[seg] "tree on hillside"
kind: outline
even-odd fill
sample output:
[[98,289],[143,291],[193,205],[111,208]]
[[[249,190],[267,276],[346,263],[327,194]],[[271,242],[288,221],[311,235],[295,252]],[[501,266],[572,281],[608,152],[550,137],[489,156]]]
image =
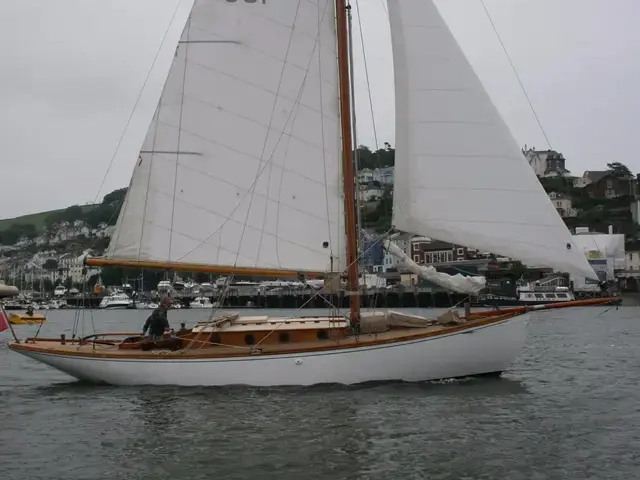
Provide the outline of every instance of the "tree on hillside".
[[72,223],[77,220],[81,220],[83,215],[83,209],[79,205],[75,205],[67,208],[61,213],[61,220],[66,221]]
[[627,166],[619,162],[613,162],[607,164],[607,168],[609,172],[610,172],[615,176],[621,178],[634,176],[631,173],[631,172]]
[[44,262],[43,267],[43,269],[51,272],[56,270],[59,268],[58,263],[58,261],[54,259],[48,259]]
[[369,147],[362,145],[358,146],[357,150],[358,160],[358,166],[360,170],[367,168],[372,170],[376,168],[380,168],[394,166],[395,160],[395,151],[388,142],[384,142],[384,148],[379,149],[374,152]]
[[4,245],[7,246],[11,245],[15,245],[19,239],[19,233],[10,228],[0,232],[0,245]]
[[102,204],[109,204],[114,205],[115,203],[119,207],[122,202],[123,201],[127,191],[126,187],[119,189],[115,190],[106,195],[103,199]]
[[22,224],[13,224],[4,230],[0,231],[0,245],[15,245],[20,239],[25,238],[30,240],[36,237],[38,233],[35,225],[28,223]]

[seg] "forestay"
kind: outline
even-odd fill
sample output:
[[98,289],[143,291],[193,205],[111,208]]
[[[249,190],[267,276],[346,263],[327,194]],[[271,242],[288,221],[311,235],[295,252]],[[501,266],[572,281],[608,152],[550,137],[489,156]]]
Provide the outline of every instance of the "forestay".
[[[177,49],[178,37],[166,38],[162,55],[169,53],[173,61],[162,94],[134,171],[132,180],[107,256],[111,258],[321,271],[329,270],[333,255],[333,270],[344,268],[344,229],[341,174],[339,158],[340,149],[334,0],[269,0],[255,3],[218,0],[196,0],[189,19],[174,19],[183,35]],[[163,70],[161,58],[153,68]]]
[[397,229],[515,258],[527,264],[550,267],[584,277],[597,278],[582,252],[574,244],[572,237],[521,152],[510,132],[438,11],[432,0],[388,0],[394,60],[396,107],[396,147],[393,222]]

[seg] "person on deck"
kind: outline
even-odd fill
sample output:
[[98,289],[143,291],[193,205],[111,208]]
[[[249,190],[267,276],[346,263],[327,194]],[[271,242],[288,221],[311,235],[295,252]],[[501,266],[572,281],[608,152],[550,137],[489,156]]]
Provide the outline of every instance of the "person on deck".
[[170,328],[167,316],[167,311],[171,305],[171,297],[164,297],[158,307],[151,314],[144,325],[142,335],[146,336],[147,329],[152,340],[160,339],[166,330]]

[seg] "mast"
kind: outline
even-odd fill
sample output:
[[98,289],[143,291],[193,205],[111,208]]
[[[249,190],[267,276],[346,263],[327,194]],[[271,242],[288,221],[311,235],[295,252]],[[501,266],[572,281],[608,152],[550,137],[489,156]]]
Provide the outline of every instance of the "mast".
[[358,292],[357,238],[355,207],[353,153],[351,114],[351,102],[350,98],[351,80],[349,73],[348,9],[347,0],[336,0],[336,24],[338,63],[340,108],[342,143],[345,223],[345,228],[347,240],[346,247],[346,261],[348,268],[348,288],[350,308],[350,319],[352,325],[358,325],[360,318],[360,300]]

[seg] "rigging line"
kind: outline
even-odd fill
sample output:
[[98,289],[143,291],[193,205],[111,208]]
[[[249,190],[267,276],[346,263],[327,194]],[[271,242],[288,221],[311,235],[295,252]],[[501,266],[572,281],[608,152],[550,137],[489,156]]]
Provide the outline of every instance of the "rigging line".
[[[379,151],[380,150],[375,117],[372,98],[371,86],[365,45],[362,24],[360,9],[358,0],[355,0],[356,10],[358,18],[358,22],[363,59],[369,104],[370,108],[375,147],[380,167],[382,167],[381,158]],[[385,214],[388,216],[390,212],[385,208]],[[385,0],[382,0],[384,6]],[[385,7],[385,12],[388,14]],[[357,144],[356,146],[355,145],[357,151]]]
[[176,162],[174,174],[173,191],[173,203],[172,207],[170,228],[169,235],[169,246],[167,254],[167,260],[171,261],[171,255],[174,226],[174,222],[176,206],[176,193],[178,182],[178,177],[180,162],[180,150],[182,126],[184,115],[184,106],[186,79],[188,68],[188,57],[189,43],[191,31],[191,22],[192,18],[190,15],[186,27],[186,37],[187,43],[184,52],[185,56],[182,83],[181,88],[180,107],[180,111],[178,123],[176,155]]
[[[318,30],[315,39],[314,47],[302,83],[301,88],[295,100],[292,111],[293,115],[290,132],[287,134],[287,138],[280,177],[278,192],[278,207],[276,211],[276,232],[275,236],[276,250],[276,257],[279,265],[280,261],[278,246],[280,241],[278,236],[282,187],[285,170],[285,166],[289,155],[289,149],[296,119],[300,110],[300,103],[315,50],[318,46],[319,64],[320,92],[320,114],[322,137],[322,148],[323,160],[326,155],[324,140],[324,115],[322,97],[322,78],[320,69],[321,57],[320,41],[321,37],[321,25],[325,18],[327,10],[327,6],[330,0],[326,0],[321,16],[320,1],[317,5],[318,25]],[[273,169],[272,160],[277,149],[282,136],[286,134],[286,129],[292,114],[290,114],[284,126],[281,134],[265,166],[269,166],[269,172],[266,199],[262,225],[256,258],[256,262],[259,261],[263,238],[266,225],[267,215],[267,211],[269,204],[269,194],[271,187],[271,182]],[[261,156],[261,162],[266,148],[267,138],[265,138],[265,142]],[[273,117],[273,111],[275,111],[275,101],[274,106],[270,120],[268,129],[270,128]],[[327,221],[329,225],[329,236],[331,239],[330,228],[330,219],[327,213]],[[285,65],[289,54],[289,44],[285,59]],[[280,90],[280,83],[276,95],[276,103]],[[283,65],[282,76],[287,66]],[[325,192],[327,192],[326,183],[326,175],[325,178]],[[299,10],[301,4],[299,1],[297,10]],[[294,33],[292,29],[290,43]],[[326,200],[328,206],[328,197],[324,196]],[[298,15],[298,11],[296,11],[296,20]],[[259,177],[262,173],[263,170],[259,172]],[[239,249],[237,254],[239,257]],[[252,198],[255,194],[255,189]]]
[[[279,234],[280,214],[281,210],[280,207],[282,203],[282,193],[283,181],[287,164],[287,161],[289,157],[289,149],[292,137],[291,132],[287,137],[284,155],[279,181],[277,200],[278,209],[276,209],[275,230],[274,234],[275,244],[275,251],[277,264],[281,266],[281,262],[279,254],[279,241],[280,239]],[[263,224],[260,241],[260,245],[261,245],[266,224],[266,206],[265,209],[265,217],[263,220]],[[295,123],[300,108],[296,108],[292,121],[292,128]],[[271,180],[271,171],[270,169],[269,184]],[[267,195],[266,203],[267,205],[269,200]],[[256,259],[256,261],[259,257],[259,250]]]
[[[317,21],[318,57],[319,95],[320,107],[321,138],[322,142],[322,153],[324,180],[325,192],[325,201],[327,220],[327,224],[329,240],[329,249],[330,257],[333,258],[333,245],[331,232],[331,228],[329,198],[329,192],[327,180],[327,162],[326,155],[324,106],[323,92],[324,86],[322,72],[322,24],[325,16],[324,11],[321,18],[320,3],[318,1],[317,10]],[[326,10],[326,3],[325,5],[325,12]]]
[[[254,180],[244,196],[236,205],[221,225],[214,231],[197,245],[178,259],[175,261],[179,261],[192,253],[201,246],[206,243],[215,235],[222,230],[227,223],[242,204],[247,197],[256,186],[260,176],[273,160],[277,148],[285,134],[284,129],[280,134],[274,147],[274,149]],[[309,70],[313,57],[311,55],[299,90],[294,100],[294,104],[300,104],[309,72]],[[285,123],[284,127],[285,129],[291,120],[297,116],[297,109],[291,109]],[[239,256],[239,249],[236,254]],[[288,134],[289,138],[293,134]]]
[[529,105],[544,138],[549,148],[552,149],[551,143],[543,127],[540,119],[527,93],[515,66],[507,50],[488,10],[485,4],[484,0],[479,0],[484,10],[494,32],[509,63],[512,69],[522,91]]
[[[320,3],[318,0],[317,7],[318,27],[314,45],[314,49],[310,58],[312,59],[315,51],[315,47],[318,46],[318,72],[320,88],[320,114],[322,141],[322,147],[323,163],[325,170],[325,197],[327,204],[327,219],[329,231],[329,237],[331,240],[331,235],[330,218],[328,210],[328,197],[326,177],[326,159],[324,125],[324,115],[322,94],[323,86],[321,67],[322,56],[321,51],[321,25],[325,18],[327,10],[327,6],[330,0],[326,0],[324,8],[321,15]],[[280,175],[278,191],[278,207],[276,211],[275,240],[275,253],[278,264],[281,265],[279,253],[279,224],[283,182],[287,160],[295,123],[300,109],[301,94],[306,84],[306,80],[311,64],[311,60],[309,61],[299,94],[294,102],[294,106],[292,112],[295,111],[291,124],[291,128],[287,138]],[[266,225],[267,213],[269,202],[269,194],[271,186],[272,170],[272,160],[267,163],[270,167],[269,172],[267,191],[263,221],[256,259],[258,263]],[[271,160],[279,144],[279,140],[270,157]],[[288,122],[283,127],[281,136],[285,133]],[[330,241],[330,248],[333,248]],[[264,149],[261,157],[264,153]]]
[[[329,284],[325,283],[320,289],[315,292],[301,305],[295,310],[298,311],[304,308],[317,297],[321,298],[330,306],[335,308],[340,317],[344,317],[347,322],[350,322],[349,315],[340,313],[341,308],[332,304],[322,293],[329,288]],[[353,263],[357,263],[367,252],[375,246],[371,245],[366,251],[359,253],[352,263],[346,266],[340,273],[345,274]],[[274,327],[267,335],[268,336],[280,327],[283,323],[283,321]],[[389,230],[382,235],[387,236],[392,232]],[[293,314],[292,316],[286,317],[286,319],[294,318]]]
[[387,4],[386,0],[380,0],[382,5],[383,9],[384,10],[387,17],[389,16],[387,5]]
[[[351,3],[349,0],[347,4],[348,8],[347,14],[348,18],[349,69],[350,77],[350,97],[351,103],[350,107],[352,136],[352,141],[353,159],[355,175],[351,180],[358,187],[357,177],[359,169],[359,159],[357,137],[357,121],[356,108],[355,85],[355,74],[353,48],[353,28]],[[357,187],[355,197],[356,219],[357,230],[362,227],[361,208],[359,189]],[[360,241],[357,246],[360,247]]]
[[359,0],[355,0],[356,10],[358,18],[358,22],[360,38],[362,50],[365,75],[367,85],[368,97],[372,119],[372,123],[375,147],[376,147],[376,151],[379,150],[379,145],[376,124],[375,119],[372,99],[370,79],[367,60],[362,26],[362,22],[359,4]]
[[146,76],[142,87],[138,95],[131,111],[124,129],[119,139],[114,153],[107,169],[104,175],[94,201],[96,203],[102,189],[110,171],[113,165],[118,152],[136,110],[139,102],[148,82],[154,67],[166,40],[166,38],[172,26],[178,11],[183,2],[179,1],[174,10],[170,21],[157,50],[150,68]]
[[[375,147],[379,161],[381,160],[379,150],[380,150],[373,104],[372,98],[371,85],[366,52],[362,23],[359,0],[355,0],[356,10],[358,18],[358,27],[362,51],[365,74],[369,104],[370,108]],[[380,0],[387,16],[388,18],[388,13],[385,0]],[[358,158],[357,149],[359,145],[355,144],[356,158]],[[364,226],[360,219],[359,227],[363,230]],[[385,207],[385,214],[389,215],[390,212]],[[360,209],[358,206],[358,217],[361,217]],[[355,106],[355,96],[353,100]],[[359,197],[359,188],[358,190],[358,199]]]
[[[297,22],[302,0],[298,0],[295,15],[293,21],[293,26],[290,32],[287,46],[279,79],[266,131],[259,163],[256,173],[256,176],[245,218],[244,224],[240,238],[234,266],[237,264],[246,230],[246,226],[251,212],[252,205],[255,195],[255,188],[258,179],[261,173],[261,168],[270,134],[276,108],[283,81],[284,75],[286,70],[296,25]],[[271,185],[267,185],[268,190]]]

